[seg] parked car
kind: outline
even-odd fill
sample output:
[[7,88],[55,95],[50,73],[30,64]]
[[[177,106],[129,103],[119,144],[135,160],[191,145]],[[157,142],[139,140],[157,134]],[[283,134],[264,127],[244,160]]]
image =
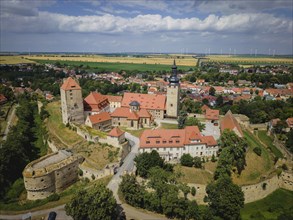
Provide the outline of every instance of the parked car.
[[53,211],[49,213],[48,218],[47,220],[55,220],[57,215],[57,213]]

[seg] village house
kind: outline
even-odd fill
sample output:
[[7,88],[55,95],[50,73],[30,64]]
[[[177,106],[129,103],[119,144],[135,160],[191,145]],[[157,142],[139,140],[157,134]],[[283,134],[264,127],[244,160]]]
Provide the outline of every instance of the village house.
[[120,145],[125,142],[126,138],[125,140],[125,132],[118,128],[119,127],[114,127],[107,135],[107,139],[108,143],[116,147],[118,146],[122,146]]
[[201,157],[210,157],[214,154],[216,157],[219,147],[213,136],[203,136],[200,132],[197,126],[188,126],[183,129],[166,129],[146,130],[141,134],[140,140],[139,153],[147,152],[151,152],[152,150],[156,150],[162,158],[168,161],[175,159],[180,159],[183,154],[189,154],[194,157],[196,156]]
[[84,100],[84,110],[85,116],[89,115],[98,114],[102,112],[110,112],[110,104],[107,97],[97,92],[91,92]]
[[121,96],[105,95],[103,96],[107,98],[110,105],[110,112],[112,112],[117,108],[121,107],[122,97],[123,96]]
[[103,130],[101,131],[109,130],[111,128],[112,122],[110,114],[107,112],[103,112],[101,113],[92,115],[88,115],[86,119],[85,124],[86,125],[97,130]]
[[209,109],[206,109],[205,117],[208,121],[209,120],[216,125],[218,124],[219,118],[219,110],[216,110],[208,108]]

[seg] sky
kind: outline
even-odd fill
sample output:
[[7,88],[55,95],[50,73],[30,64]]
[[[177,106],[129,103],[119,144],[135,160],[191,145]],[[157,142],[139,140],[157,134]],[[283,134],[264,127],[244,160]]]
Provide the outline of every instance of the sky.
[[58,0],[0,0],[0,52],[63,52],[108,53],[142,52],[159,53],[181,53],[256,54],[293,54],[293,0],[211,0],[207,1],[199,0]]

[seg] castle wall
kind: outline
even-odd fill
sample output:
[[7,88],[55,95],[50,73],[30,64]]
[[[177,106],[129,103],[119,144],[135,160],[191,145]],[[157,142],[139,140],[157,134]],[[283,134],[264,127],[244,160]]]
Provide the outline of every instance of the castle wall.
[[55,184],[56,192],[60,192],[62,191],[70,185],[74,183],[78,178],[78,167],[79,163],[77,159],[76,161],[65,166],[54,172],[55,180]]

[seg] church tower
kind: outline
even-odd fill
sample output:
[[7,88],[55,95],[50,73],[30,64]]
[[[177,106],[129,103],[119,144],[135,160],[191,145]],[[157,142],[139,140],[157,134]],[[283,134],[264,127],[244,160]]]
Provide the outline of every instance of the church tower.
[[61,99],[62,119],[62,120],[65,125],[70,122],[81,124],[85,123],[84,122],[84,108],[83,103],[82,92],[81,88],[75,80],[70,77],[68,77],[64,82],[60,89]]
[[167,88],[167,96],[166,111],[167,117],[171,117],[176,118],[178,117],[179,103],[179,99],[180,85],[179,80],[177,76],[177,67],[175,61],[175,59],[172,68],[172,74],[169,79],[169,84]]

